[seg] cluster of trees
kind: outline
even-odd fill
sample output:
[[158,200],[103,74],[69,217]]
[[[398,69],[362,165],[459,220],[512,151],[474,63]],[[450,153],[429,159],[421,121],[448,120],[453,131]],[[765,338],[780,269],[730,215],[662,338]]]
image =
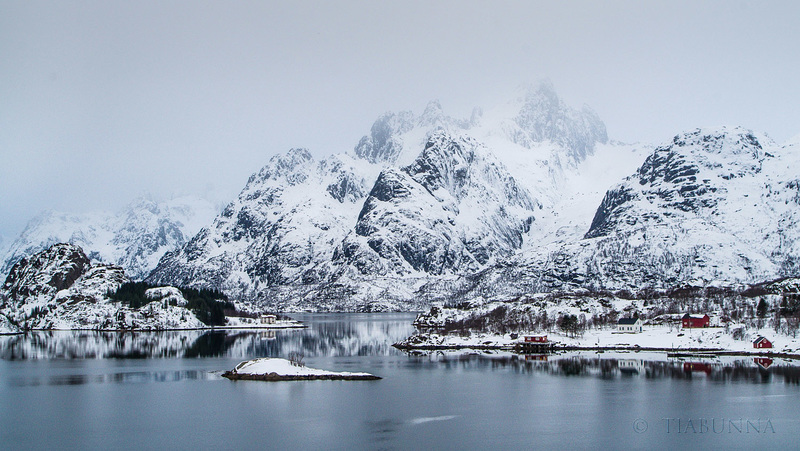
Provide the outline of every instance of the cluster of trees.
[[153,301],[145,296],[145,290],[155,287],[145,282],[128,282],[123,284],[115,291],[109,292],[108,296],[112,301],[116,301],[135,309],[137,309]]
[[[177,287],[187,301],[186,308],[192,311],[199,320],[207,325],[224,325],[226,312],[235,312],[235,306],[230,302],[225,294],[217,290]],[[122,284],[116,291],[108,293],[109,299],[119,302],[132,308],[139,308],[148,304],[154,300],[145,295],[146,290],[158,287],[145,282],[130,282]]]
[[587,320],[586,314],[574,315],[549,316],[544,308],[539,309],[537,305],[520,308],[513,306],[500,305],[487,312],[475,313],[461,319],[445,322],[443,332],[461,333],[465,335],[471,332],[486,332],[502,334],[527,331],[542,330],[552,330],[555,326],[572,336],[580,336],[588,327],[602,327],[607,321],[616,324],[616,314],[599,315]]

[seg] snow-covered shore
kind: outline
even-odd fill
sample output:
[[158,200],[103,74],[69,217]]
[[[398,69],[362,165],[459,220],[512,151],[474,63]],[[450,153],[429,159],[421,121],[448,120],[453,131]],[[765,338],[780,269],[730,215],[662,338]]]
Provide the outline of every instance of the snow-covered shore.
[[296,364],[286,359],[274,358],[260,358],[239,363],[232,371],[224,372],[223,377],[233,380],[261,380],[268,381],[291,380],[377,380],[382,378],[363,372],[336,372],[311,368]]
[[[701,351],[724,353],[735,353],[759,355],[795,355],[800,359],[800,339],[784,335],[777,335],[771,330],[765,328],[744,333],[741,340],[737,340],[723,328],[683,329],[666,326],[646,326],[641,333],[619,333],[614,329],[593,329],[585,331],[584,335],[572,337],[561,333],[548,332],[548,340],[554,343],[554,349],[578,349],[655,350],[679,353]],[[419,349],[512,349],[522,341],[524,334],[509,334],[473,333],[469,335],[443,334],[436,332],[421,332],[395,344],[395,347],[408,350]],[[774,348],[760,349],[753,349],[752,339],[760,335],[770,338]]]

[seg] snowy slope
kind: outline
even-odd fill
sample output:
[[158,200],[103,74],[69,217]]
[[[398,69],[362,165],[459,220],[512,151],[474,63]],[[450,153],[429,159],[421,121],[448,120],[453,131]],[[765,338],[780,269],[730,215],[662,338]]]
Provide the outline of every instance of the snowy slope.
[[119,213],[100,212],[81,214],[72,214],[46,211],[30,221],[19,237],[10,244],[3,257],[0,273],[5,275],[18,260],[58,243],[73,243],[85,249],[93,261],[122,266],[133,279],[141,279],[153,269],[163,254],[183,244],[219,212],[210,202],[196,197],[187,196],[160,202],[144,197],[136,200]]

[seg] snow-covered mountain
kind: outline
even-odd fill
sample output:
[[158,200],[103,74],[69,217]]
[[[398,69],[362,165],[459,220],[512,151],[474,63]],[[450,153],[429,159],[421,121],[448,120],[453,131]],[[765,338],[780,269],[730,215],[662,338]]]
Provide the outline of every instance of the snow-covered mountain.
[[334,248],[347,232],[350,223],[360,208],[359,202],[368,190],[367,182],[353,166],[358,163],[345,154],[316,162],[306,149],[292,149],[287,154],[274,156],[267,165],[251,177],[237,199],[226,207],[222,213],[179,250],[166,254],[148,281],[159,283],[169,280],[179,285],[211,286],[246,295],[267,286],[318,282],[327,276],[326,264],[331,260]]
[[218,213],[217,207],[202,198],[186,196],[160,202],[144,197],[137,199],[120,212],[113,213],[103,212],[72,214],[47,211],[31,220],[17,239],[10,243],[3,255],[0,274],[6,275],[13,265],[22,258],[40,251],[58,243],[73,243],[86,250],[90,260],[122,266],[130,277],[141,280],[154,268],[163,254],[182,245]]
[[654,290],[663,292],[680,286],[713,287],[733,287],[797,275],[800,255],[800,182],[796,169],[800,163],[797,144],[779,146],[766,136],[741,128],[718,127],[695,130],[677,135],[672,141],[655,149],[635,172],[608,190],[582,238],[546,241],[519,254],[512,264],[494,267],[477,277],[462,281],[459,290],[467,298],[489,298],[559,290],[625,290],[636,294]]
[[[532,236],[563,236],[569,220],[554,228],[553,209],[573,193],[563,185],[591,158],[598,148],[608,149],[609,154],[636,153],[636,147],[608,143],[605,126],[590,109],[575,110],[563,104],[548,82],[522,90],[513,101],[484,113],[477,109],[467,121],[446,116],[438,102],[431,102],[419,117],[411,112],[388,113],[380,117],[353,150],[317,162],[307,150],[295,149],[277,156],[249,179],[241,194],[216,219],[179,250],[166,254],[149,278],[149,282],[221,288],[232,295],[274,304],[287,309],[342,309],[407,308],[415,290],[433,278],[451,278],[469,274],[514,256]],[[608,186],[626,173],[611,171],[595,180],[593,211]],[[584,213],[587,227],[592,212]],[[579,237],[585,230],[569,233]],[[374,305],[375,300],[383,301],[385,306]]]
[[644,254],[667,261],[673,259],[668,271],[683,279],[692,278],[749,282],[797,274],[800,254],[800,176],[796,169],[800,159],[796,149],[778,146],[768,137],[745,129],[721,127],[695,130],[676,136],[671,143],[658,147],[646,160],[636,173],[608,192],[597,211],[586,237],[617,250],[601,268],[613,268],[612,261],[624,261],[626,254]]
[[[164,329],[188,329],[205,327],[190,310],[184,307],[186,303],[176,288],[151,288],[153,301],[139,308],[131,308],[109,300],[108,294],[129,280],[121,267],[113,265],[93,264],[79,246],[61,243],[22,259],[13,266],[0,290],[0,333],[12,333],[34,329],[93,329],[97,330]],[[175,297],[174,291],[181,298],[176,302],[168,302],[167,296]]]
[[[575,109],[565,105],[548,82],[521,90],[512,101],[489,110],[476,109],[467,120],[448,117],[438,102],[431,102],[420,116],[410,112],[383,114],[353,149],[318,161],[304,148],[277,155],[250,177],[240,195],[212,220],[203,221],[202,208],[140,202],[124,214],[77,217],[51,214],[34,223],[10,248],[11,255],[23,255],[50,241],[69,241],[87,246],[91,260],[120,264],[139,278],[155,267],[145,280],[157,284],[221,289],[232,297],[286,311],[311,310],[419,310],[435,300],[490,300],[557,291],[601,292],[623,290],[640,294],[683,286],[742,286],[797,275],[800,265],[800,180],[795,171],[800,158],[800,139],[779,146],[766,136],[740,128],[717,127],[684,132],[660,147],[609,142],[603,122],[589,108]],[[188,229],[201,230],[186,242]]]

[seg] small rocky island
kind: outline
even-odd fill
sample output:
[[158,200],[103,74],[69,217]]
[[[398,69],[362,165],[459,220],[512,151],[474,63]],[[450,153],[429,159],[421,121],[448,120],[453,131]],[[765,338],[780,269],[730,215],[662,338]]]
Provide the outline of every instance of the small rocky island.
[[273,381],[300,380],[380,380],[380,377],[365,372],[335,372],[305,367],[300,360],[294,359],[290,360],[278,358],[259,358],[242,362],[231,371],[227,371],[221,375],[231,380],[250,380]]

